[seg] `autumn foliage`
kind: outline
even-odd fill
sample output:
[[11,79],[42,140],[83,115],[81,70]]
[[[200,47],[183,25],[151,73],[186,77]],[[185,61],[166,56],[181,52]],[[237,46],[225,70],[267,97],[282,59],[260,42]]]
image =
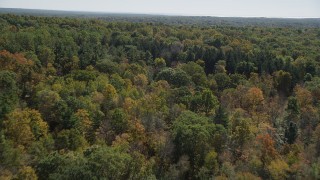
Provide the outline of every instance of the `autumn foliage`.
[[128,16],[94,18],[37,16],[0,14],[0,179],[174,179],[320,179],[320,46],[319,39],[320,31],[307,20],[301,24],[291,23],[297,20],[282,20],[284,25],[265,23],[266,19],[258,19],[260,24],[250,24],[250,19],[231,19],[236,21],[226,26],[208,26],[206,20],[199,21],[194,17],[175,17],[141,16],[133,18]]

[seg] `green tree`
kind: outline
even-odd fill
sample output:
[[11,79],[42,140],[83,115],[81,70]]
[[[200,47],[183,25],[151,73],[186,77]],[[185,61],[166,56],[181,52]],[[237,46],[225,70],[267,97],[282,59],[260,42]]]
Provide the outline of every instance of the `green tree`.
[[181,67],[181,69],[187,73],[191,78],[194,84],[198,85],[199,86],[206,86],[207,82],[206,74],[205,73],[203,67],[194,62],[188,62],[187,64],[183,64]]
[[190,111],[186,111],[181,114],[174,122],[172,131],[174,139],[174,142],[176,146],[176,156],[179,157],[185,154],[189,156],[191,165],[191,174],[194,175],[204,163],[205,155],[209,152],[210,147],[214,142],[214,135],[216,128],[214,124],[210,123],[208,118],[202,117]]
[[112,75],[110,74],[120,73],[120,69],[118,64],[109,59],[102,59],[98,61],[95,67],[101,72],[108,74],[109,74]]
[[166,67],[166,63],[165,59],[161,58],[156,58],[154,61],[154,63],[157,69],[161,69],[165,67]]
[[6,114],[13,110],[18,101],[18,88],[16,82],[16,74],[10,71],[0,71],[0,118],[1,120],[4,116]]
[[51,114],[51,112],[55,104],[61,99],[60,95],[56,92],[49,90],[41,90],[36,93],[36,100],[38,107],[38,108],[42,115],[44,115],[44,116],[46,120],[48,116],[49,118]]
[[214,118],[214,123],[216,124],[220,124],[224,126],[226,128],[228,128],[230,124],[229,125],[230,121],[229,123],[229,117],[225,108],[220,105],[218,109],[215,117]]
[[201,98],[203,102],[203,109],[206,114],[207,115],[211,114],[215,114],[216,109],[219,107],[219,102],[216,96],[214,96],[211,90],[210,90],[207,89],[202,92]]
[[229,88],[231,85],[231,81],[230,77],[227,74],[223,73],[218,73],[214,75],[214,78],[217,83],[218,89],[219,91],[223,91],[225,89]]
[[58,152],[54,152],[40,159],[37,166],[36,165],[36,170],[39,180],[52,179],[97,179],[97,177],[90,170],[87,164],[87,160],[84,158],[82,154],[78,153],[73,153],[59,154]]
[[102,147],[91,148],[84,152],[85,157],[88,159],[88,164],[91,171],[98,177],[108,179],[125,179],[130,177],[130,167],[132,161],[132,157],[127,153],[119,151],[114,148],[112,148],[105,146],[100,146]]
[[296,124],[297,123],[295,123],[291,121],[291,122],[288,123],[288,125],[285,130],[285,134],[286,142],[290,144],[293,144],[297,138],[298,136],[298,128]]
[[186,75],[188,74],[182,70],[178,69],[166,68],[162,70],[157,74],[156,80],[164,80],[168,82],[170,84],[177,87],[185,86],[190,85],[191,81],[190,76]]
[[111,129],[117,134],[119,134],[125,132],[128,128],[128,118],[125,112],[121,108],[117,108],[111,112],[111,117],[110,121]]
[[245,61],[241,61],[243,62],[238,63],[236,70],[237,73],[245,75],[248,77],[249,77],[252,72],[256,72],[258,69],[255,65],[254,63]]
[[217,158],[218,154],[213,150],[208,153],[207,154],[204,161],[204,166],[201,168],[200,173],[202,177],[200,178],[208,178],[213,176],[218,173],[219,167],[218,159]]
[[[4,168],[5,169],[13,169],[22,165],[25,163],[26,158],[23,153],[23,148],[21,147],[16,147],[15,143],[11,140],[5,137],[4,133],[2,132],[0,132],[0,157],[1,161],[0,162],[0,166]],[[0,178],[2,174],[0,172]]]
[[37,57],[38,57],[43,67],[47,67],[47,66],[49,63],[52,64],[54,63],[55,55],[52,49],[48,47],[44,46],[40,46],[38,49],[37,53]]
[[200,93],[196,93],[192,98],[190,104],[190,109],[195,112],[200,113],[206,113],[204,114],[208,116],[210,115],[214,115],[219,106],[219,102],[216,96],[214,96],[211,90],[207,89],[206,89]]
[[90,115],[88,111],[84,109],[78,109],[77,111],[71,118],[74,123],[74,128],[78,130],[89,142],[93,142],[93,141],[95,138],[93,123],[93,122],[91,119]]
[[62,150],[62,149],[66,150],[70,150],[75,151],[75,150],[84,149],[88,144],[84,136],[78,130],[74,129],[64,129],[58,133],[55,139],[55,145],[57,149]]
[[316,152],[316,156],[319,157],[320,155],[320,123],[316,128],[313,134],[312,140],[315,145]]
[[278,71],[273,74],[274,78],[275,86],[279,92],[283,93],[287,96],[291,93],[292,89],[292,77],[290,73],[282,70],[281,70],[279,71]]
[[241,117],[241,112],[237,111],[236,111],[234,115],[231,118],[231,123],[230,127],[231,133],[231,138],[230,136],[232,150],[237,159],[239,157],[243,154],[242,153],[243,149],[245,144],[251,139],[252,135],[252,131],[250,127],[250,119],[245,118]]

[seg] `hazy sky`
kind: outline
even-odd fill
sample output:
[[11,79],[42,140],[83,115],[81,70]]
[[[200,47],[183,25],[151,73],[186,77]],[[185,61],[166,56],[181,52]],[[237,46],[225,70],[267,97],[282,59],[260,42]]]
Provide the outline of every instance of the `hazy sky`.
[[130,13],[162,14],[181,15],[196,15],[219,16],[263,17],[320,17],[320,0],[0,0],[0,7],[13,8],[43,9],[62,10],[90,11]]

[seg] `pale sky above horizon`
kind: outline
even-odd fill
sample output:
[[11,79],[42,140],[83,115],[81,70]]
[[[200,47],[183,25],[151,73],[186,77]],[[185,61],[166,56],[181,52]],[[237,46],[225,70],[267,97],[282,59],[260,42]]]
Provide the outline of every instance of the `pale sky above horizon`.
[[0,0],[0,8],[17,8],[36,9],[59,10],[84,11],[96,12],[128,13],[156,14],[179,15],[212,16],[239,17],[288,17],[295,18],[320,17],[320,0],[160,0],[162,1],[156,0]]

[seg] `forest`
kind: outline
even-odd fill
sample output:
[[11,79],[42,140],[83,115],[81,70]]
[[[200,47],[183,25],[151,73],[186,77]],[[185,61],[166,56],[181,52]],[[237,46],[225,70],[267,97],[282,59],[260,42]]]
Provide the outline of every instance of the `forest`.
[[32,9],[3,8],[1,8],[0,6],[0,14],[11,14],[32,16],[51,17],[88,18],[92,19],[92,18],[105,21],[112,22],[124,22],[145,23],[173,25],[185,25],[201,27],[216,26],[248,27],[248,26],[271,27],[283,27],[306,28],[320,28],[320,18],[275,18],[253,17],[249,17],[245,18],[241,17],[229,17],[207,16],[187,16],[156,14],[145,14],[123,13],[94,12],[86,11],[70,11],[54,10]]
[[204,20],[197,24],[179,23],[179,18],[174,19],[175,23],[135,22],[111,20],[104,18],[57,17],[7,14],[0,14],[0,179],[56,180],[61,179],[111,179],[219,179],[252,180],[257,179],[320,179],[320,31],[318,21],[309,24],[305,22],[297,26],[289,21],[279,27],[263,23],[251,24],[242,19],[242,25],[212,25]]

